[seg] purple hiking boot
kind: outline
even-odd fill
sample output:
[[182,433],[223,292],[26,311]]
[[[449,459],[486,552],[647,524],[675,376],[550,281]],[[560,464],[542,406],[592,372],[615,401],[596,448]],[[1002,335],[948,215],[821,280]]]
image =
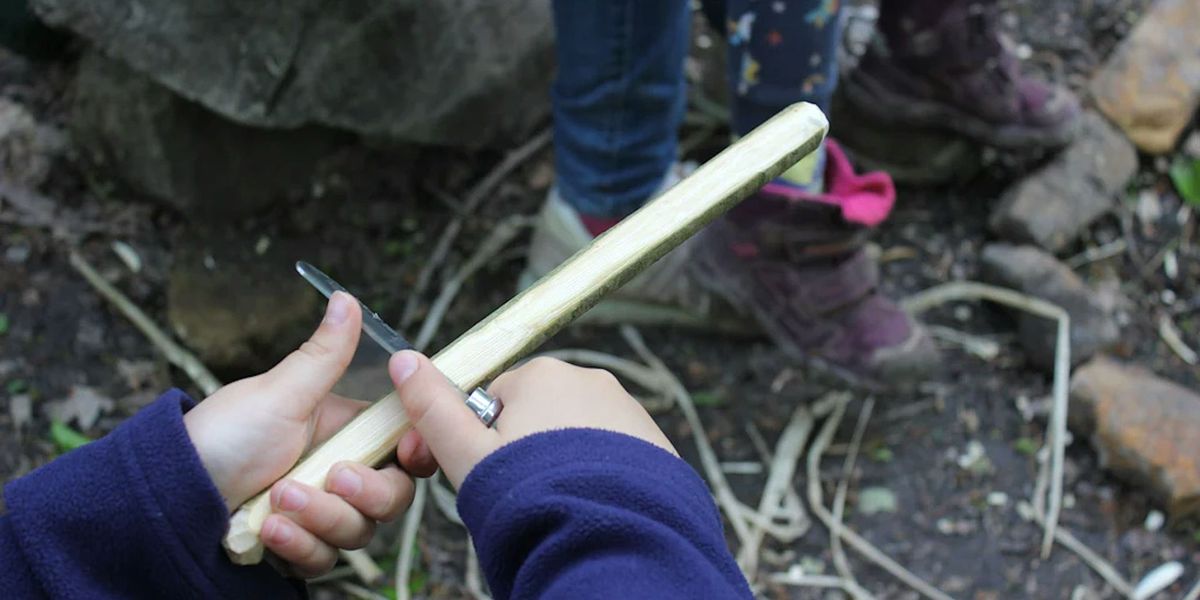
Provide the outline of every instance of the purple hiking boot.
[[842,82],[846,96],[858,109],[883,122],[946,129],[995,147],[1013,150],[1058,148],[1068,143],[1076,132],[1080,111],[1079,100],[1068,90],[1021,72],[1019,61],[997,27],[998,17],[994,2],[983,0],[966,1],[892,0],[883,2],[878,31],[885,40],[875,40],[855,70]]
[[895,196],[890,179],[883,173],[854,174],[847,159],[835,142],[827,140],[828,160],[826,167],[827,194],[813,194],[772,184],[708,227],[701,235],[694,251],[693,275],[706,289],[757,320],[766,334],[790,355],[833,372],[849,380],[873,386],[911,382],[931,372],[939,361],[936,349],[919,323],[878,291],[879,269],[863,248],[870,227],[885,218]]

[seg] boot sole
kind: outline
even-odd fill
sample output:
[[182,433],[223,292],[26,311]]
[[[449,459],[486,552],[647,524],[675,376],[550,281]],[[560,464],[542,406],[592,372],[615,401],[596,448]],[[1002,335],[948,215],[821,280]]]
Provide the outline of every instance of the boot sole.
[[1066,145],[1073,139],[1078,127],[1078,118],[1057,128],[1033,128],[1016,125],[995,125],[950,105],[896,93],[872,77],[856,70],[846,77],[842,85],[848,99],[860,110],[883,123],[895,125],[915,125],[952,131],[982,143],[1008,150],[1029,150],[1035,148],[1058,148]]

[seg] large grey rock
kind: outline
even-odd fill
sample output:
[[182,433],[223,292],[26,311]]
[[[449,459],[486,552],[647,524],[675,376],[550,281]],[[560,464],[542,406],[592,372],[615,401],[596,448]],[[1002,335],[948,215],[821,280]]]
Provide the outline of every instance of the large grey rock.
[[1123,135],[1098,114],[1089,111],[1083,115],[1080,135],[1051,162],[1016,184],[1008,191],[991,216],[990,225],[994,231],[1012,241],[1036,244],[1048,250],[1057,251],[1076,238],[1079,233],[1093,221],[1114,208],[1116,196],[1137,170],[1137,156],[1134,147]]
[[324,2],[317,0],[207,2],[203,0],[143,0],[136,2],[110,2],[103,0],[33,0],[34,8],[48,23],[73,30],[106,52],[179,94],[229,118],[250,125],[278,128],[317,124],[388,139],[444,144],[480,145],[516,137],[548,113],[547,85],[551,76],[553,32],[549,3],[542,0],[412,0]]
[[294,271],[294,261],[304,253],[302,243],[274,239],[265,252],[259,254],[256,239],[226,228],[187,230],[174,243],[175,252],[167,287],[167,312],[170,325],[202,362],[216,370],[242,375],[265,370],[303,342],[319,322],[322,303],[320,296]]
[[318,160],[330,153],[348,135],[316,127],[274,131],[237,124],[180,97],[120,63],[91,52],[80,61],[70,122],[74,140],[85,158],[108,175],[114,175],[139,192],[182,211],[192,217],[213,218],[242,216],[264,206],[292,186],[304,184]]
[[[1020,246],[998,243],[985,246],[981,258],[982,277],[987,281],[1011,288],[1058,305],[1069,313],[1071,330],[1071,357],[1073,363],[1081,362],[1114,343],[1119,335],[1119,328],[1111,313],[1111,308],[1100,301],[1100,296],[1069,268],[1050,255],[1032,246]],[[1057,322],[1021,311],[1018,317],[1019,339],[1031,364],[1048,369],[1053,367]]]

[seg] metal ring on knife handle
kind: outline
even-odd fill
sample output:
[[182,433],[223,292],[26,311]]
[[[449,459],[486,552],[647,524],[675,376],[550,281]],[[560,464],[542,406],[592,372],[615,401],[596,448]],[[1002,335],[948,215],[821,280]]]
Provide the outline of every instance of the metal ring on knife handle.
[[477,387],[466,399],[466,404],[479,418],[487,427],[491,428],[503,409],[503,403],[499,398],[495,398],[481,387]]

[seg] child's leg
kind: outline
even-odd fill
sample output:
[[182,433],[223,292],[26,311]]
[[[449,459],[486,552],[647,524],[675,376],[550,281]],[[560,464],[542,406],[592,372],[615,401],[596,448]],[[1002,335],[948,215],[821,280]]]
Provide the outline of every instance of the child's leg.
[[678,129],[686,102],[683,62],[688,45],[690,11],[686,0],[555,0],[554,15],[557,37],[558,75],[553,87],[556,162],[559,194],[581,214],[590,217],[621,217],[635,210],[656,191],[676,158]]
[[[763,2],[744,0],[727,0],[725,21],[729,44],[729,78],[733,103],[733,130],[735,135],[744,135],[788,105],[801,101],[814,103],[827,113],[837,80],[837,52],[841,37],[840,0],[802,0]],[[824,148],[783,175],[783,181],[814,191],[821,191],[824,165]]]

